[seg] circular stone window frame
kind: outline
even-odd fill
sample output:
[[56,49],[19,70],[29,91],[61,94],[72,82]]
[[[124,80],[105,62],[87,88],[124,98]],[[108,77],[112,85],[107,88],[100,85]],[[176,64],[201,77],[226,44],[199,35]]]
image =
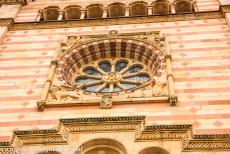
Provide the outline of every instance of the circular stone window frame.
[[[150,84],[151,81],[153,76],[149,71],[149,68],[142,63],[137,61],[124,58],[114,58],[110,59],[102,59],[89,64],[80,68],[77,73],[74,74],[71,81],[71,85],[75,85],[76,88],[89,93],[102,94],[100,93],[107,94],[113,94],[113,95],[125,93],[128,91],[133,91],[144,87]],[[103,72],[97,71],[102,75],[97,77],[95,74],[95,79],[97,78],[99,81],[99,78],[101,78],[100,85],[106,83],[106,87],[108,87],[112,82],[112,84],[117,86],[117,82],[126,83],[124,80],[127,80],[128,78],[138,76],[144,75],[148,76],[149,79],[145,81],[138,81],[141,82],[136,84],[137,86],[133,88],[127,88],[124,90],[123,90],[118,86],[121,90],[120,91],[106,92],[101,92],[104,88],[98,92],[94,91],[89,91],[80,89],[82,88],[80,87],[91,87],[89,86],[82,85],[80,82],[79,87],[75,80],[86,77],[90,74],[83,72],[89,68],[92,68],[96,70],[100,70],[100,68],[99,64],[104,62],[108,62],[115,67],[116,67],[117,62],[118,63],[122,61],[126,61],[128,63],[126,67],[125,67],[119,71],[116,71],[114,72],[118,74],[122,76],[121,77],[120,81],[118,81],[110,82],[109,80],[107,84],[106,81],[103,81],[103,77],[107,74],[112,73],[112,69],[111,72]],[[138,65],[143,67],[140,72],[136,72],[132,74],[132,72],[129,76],[131,77],[128,77],[127,78],[128,74],[126,74],[134,65]],[[93,79],[94,77],[87,77],[89,78]],[[130,81],[134,81],[136,80],[132,80]],[[99,84],[95,84],[95,85],[99,85]],[[137,73],[136,74],[136,75],[133,74]]]
[[[73,86],[73,76],[77,71],[77,70],[85,66],[81,65],[87,65],[95,61],[105,59],[112,58],[110,59],[116,58],[132,60],[140,62],[144,66],[153,67],[148,69],[155,71],[152,75],[152,79],[148,83],[148,85],[151,81],[153,86],[157,80],[163,73],[166,68],[166,64],[165,57],[164,53],[161,48],[154,44],[151,44],[147,41],[142,40],[134,38],[115,37],[117,38],[112,38],[96,39],[89,41],[87,41],[83,44],[77,44],[73,45],[66,51],[64,55],[60,56],[58,60],[57,75],[57,80],[64,86],[73,88],[78,90],[82,90]],[[133,90],[129,89],[122,92],[117,92],[113,94],[117,94],[128,93],[133,92]],[[95,93],[96,97],[99,93],[83,91],[85,95],[86,94],[91,94]],[[101,48],[101,44],[103,47],[103,54]],[[123,53],[123,49],[125,49],[125,53]]]

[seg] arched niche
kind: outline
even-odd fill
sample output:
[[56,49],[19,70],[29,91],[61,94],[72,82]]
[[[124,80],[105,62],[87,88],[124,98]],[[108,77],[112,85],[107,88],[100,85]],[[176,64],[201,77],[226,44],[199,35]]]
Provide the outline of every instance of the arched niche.
[[146,148],[140,151],[138,154],[171,154],[169,152],[161,148],[157,147],[148,147],[150,148]]
[[176,14],[177,13],[189,13],[193,12],[194,8],[193,7],[193,1],[191,0],[175,0],[174,5]]
[[103,14],[103,6],[99,4],[93,4],[86,7],[86,14],[87,18],[102,18]]
[[42,10],[43,18],[44,21],[47,21],[58,20],[59,12],[59,7],[55,6],[49,6],[51,7],[47,7]]
[[40,152],[37,154],[62,154],[59,152],[54,151],[51,151],[47,152]]
[[158,0],[152,3],[153,10],[153,14],[167,14],[171,12],[170,2],[166,0]]
[[148,14],[147,2],[146,4],[146,2],[138,1],[136,2],[134,2],[130,4],[130,16],[144,16]]
[[75,154],[127,154],[127,152],[125,148],[122,144],[115,140],[109,139],[95,139],[90,141],[89,141],[85,143],[82,145],[80,146],[84,149],[81,151],[76,151]]
[[111,17],[116,17],[125,16],[125,5],[121,3],[113,3],[109,5],[108,8],[108,16]]
[[64,8],[65,15],[65,19],[69,20],[76,19],[80,19],[81,13],[81,9],[80,11],[81,7],[77,5],[70,5],[72,6],[68,6]]

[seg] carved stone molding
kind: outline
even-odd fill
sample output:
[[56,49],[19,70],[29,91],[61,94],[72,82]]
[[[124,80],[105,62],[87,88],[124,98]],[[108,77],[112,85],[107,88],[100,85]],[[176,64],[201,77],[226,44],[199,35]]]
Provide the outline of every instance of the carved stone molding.
[[164,22],[185,21],[189,20],[210,19],[215,19],[222,18],[221,12],[217,11],[211,11],[209,12],[198,12],[194,13],[178,14],[158,15],[154,15],[142,17],[126,17],[112,18],[92,19],[76,20],[56,21],[36,22],[27,22],[15,23],[11,26],[9,30],[23,30],[42,29],[63,28],[69,28],[95,26],[118,25],[117,24],[121,25],[128,24],[136,24],[149,23]]
[[0,5],[10,5],[21,4],[19,5],[23,6],[27,4],[27,0],[1,0],[0,3]]
[[2,18],[4,19],[0,19],[0,26],[8,26],[9,27],[13,25],[14,23],[14,22],[12,18]]
[[68,137],[71,132],[78,133],[85,132],[92,133],[100,132],[129,131],[135,133],[135,141],[142,142],[142,141],[161,140],[180,140],[182,143],[182,147],[183,151],[206,151],[217,150],[221,151],[226,150],[230,150],[230,134],[206,135],[194,135],[193,132],[192,125],[163,125],[149,126],[145,126],[145,116],[129,116],[125,117],[109,117],[87,118],[65,119],[61,119],[59,122],[58,129],[52,130],[42,130],[20,131],[15,131],[12,138],[11,142],[0,142],[0,152],[7,148],[15,148],[19,146],[31,145],[46,144],[59,144],[68,144]]

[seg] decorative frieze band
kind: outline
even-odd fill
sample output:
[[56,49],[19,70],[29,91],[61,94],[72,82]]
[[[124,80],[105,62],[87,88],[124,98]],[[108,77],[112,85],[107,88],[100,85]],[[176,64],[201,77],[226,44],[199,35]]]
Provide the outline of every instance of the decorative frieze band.
[[57,130],[39,130],[19,131],[15,131],[12,138],[11,142],[0,142],[0,150],[3,150],[5,148],[13,148],[18,147],[14,145],[26,145],[49,144],[68,144],[68,137],[71,132],[79,133],[84,132],[92,133],[99,132],[109,132],[120,131],[118,132],[126,131],[130,131],[134,132],[136,137],[135,140],[140,142],[143,141],[160,140],[164,139],[169,140],[180,140],[184,151],[190,151],[197,150],[195,151],[212,150],[230,150],[230,134],[206,135],[193,135],[192,125],[165,125],[149,126],[145,126],[145,116],[128,116],[126,117],[103,117],[85,118],[67,119],[63,119],[59,120],[59,125]]

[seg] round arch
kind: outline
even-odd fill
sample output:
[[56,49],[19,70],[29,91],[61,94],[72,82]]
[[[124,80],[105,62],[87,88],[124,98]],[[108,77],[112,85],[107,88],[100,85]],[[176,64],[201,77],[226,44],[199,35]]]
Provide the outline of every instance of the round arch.
[[57,6],[51,6],[47,7],[43,9],[42,8],[43,20],[46,21],[58,20],[59,13],[59,9],[61,9]]
[[74,74],[84,66],[95,61],[102,59],[124,58],[136,61],[141,63],[148,67],[148,71],[153,75],[150,81],[158,79],[162,74],[165,68],[165,60],[163,52],[158,47],[138,39],[130,38],[117,38],[109,38],[97,40],[83,44],[74,46],[64,55],[60,57],[57,69],[57,78],[63,85],[72,86],[71,81]]
[[102,138],[100,139],[96,139],[88,141],[82,144],[81,147],[83,147],[83,150],[81,151],[76,151],[75,154],[94,154],[99,152],[103,153],[120,154],[127,154],[126,148],[119,142],[113,139]]
[[86,17],[89,18],[93,18],[91,19],[96,18],[102,18],[103,14],[103,6],[99,4],[92,4],[86,7]]
[[162,148],[158,147],[148,147],[150,148],[146,148],[140,151],[138,154],[171,154],[169,152]]

